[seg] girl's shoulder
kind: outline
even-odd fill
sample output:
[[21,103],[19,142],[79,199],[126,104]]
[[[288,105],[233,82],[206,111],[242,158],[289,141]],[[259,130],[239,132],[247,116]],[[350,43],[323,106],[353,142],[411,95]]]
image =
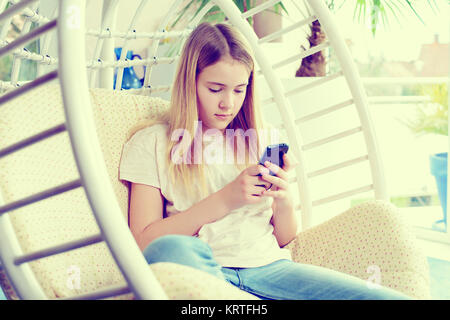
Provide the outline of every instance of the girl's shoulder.
[[148,135],[155,134],[166,134],[168,129],[168,124],[166,123],[156,123],[139,130],[144,132],[142,133]]
[[149,126],[140,129],[133,134],[127,143],[135,144],[139,144],[141,143],[146,144],[157,141],[157,140],[161,140],[166,141],[167,137],[168,124],[164,123],[156,123]]
[[147,136],[150,135],[166,134],[168,129],[168,124],[164,123],[154,123],[154,124],[147,126],[139,130],[135,133],[135,135],[138,134],[142,136],[143,135]]

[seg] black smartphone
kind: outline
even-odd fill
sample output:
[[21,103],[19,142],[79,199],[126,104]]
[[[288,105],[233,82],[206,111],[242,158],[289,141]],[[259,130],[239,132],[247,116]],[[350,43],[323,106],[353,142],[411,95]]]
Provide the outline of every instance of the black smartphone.
[[[282,168],[284,164],[283,159],[283,155],[287,153],[289,149],[289,146],[285,143],[279,143],[281,144],[276,144],[267,146],[265,151],[260,160],[259,163],[260,164],[264,166],[265,161],[268,161],[279,166],[281,168]],[[270,170],[270,175],[276,176],[274,175],[276,174],[271,171]]]

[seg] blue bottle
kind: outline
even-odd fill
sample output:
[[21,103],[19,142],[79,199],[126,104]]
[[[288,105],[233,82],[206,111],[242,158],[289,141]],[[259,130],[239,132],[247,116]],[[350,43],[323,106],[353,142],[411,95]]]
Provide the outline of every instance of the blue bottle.
[[[123,69],[122,84],[121,89],[130,89],[132,88],[137,89],[143,87],[144,77],[140,80],[137,76],[133,67],[128,67]],[[139,54],[133,54],[133,50],[129,50],[126,57],[128,60],[132,60],[136,57],[142,60]],[[114,49],[117,61],[119,60],[121,55],[122,49],[123,48],[119,47]],[[116,86],[117,70],[115,70],[114,75],[114,90]]]
[[438,189],[438,193],[443,213],[443,219],[437,221],[433,223],[432,229],[437,231],[441,231],[445,232],[447,228],[447,163],[448,153],[439,153],[430,156],[430,164],[431,172],[435,177]]

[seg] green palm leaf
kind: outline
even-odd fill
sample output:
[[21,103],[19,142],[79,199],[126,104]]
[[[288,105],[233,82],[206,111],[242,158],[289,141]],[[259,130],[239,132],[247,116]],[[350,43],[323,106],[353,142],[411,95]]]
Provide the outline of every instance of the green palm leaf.
[[[188,11],[193,4],[198,8],[189,20],[192,21],[204,7],[206,5],[211,1],[209,0],[190,0],[180,12],[175,21],[172,23],[171,28],[175,27],[180,20]],[[202,21],[217,22],[221,22],[225,20],[225,15],[221,12],[217,6],[213,6],[208,12],[205,16]],[[256,0],[232,0],[242,13],[255,7]],[[288,13],[286,8],[281,2],[275,5],[274,4],[273,12],[280,14],[280,7],[287,15]],[[253,19],[249,18],[249,23],[252,24],[252,20]]]
[[[374,37],[376,33],[377,27],[381,22],[384,26],[388,26],[390,19],[388,15],[393,17],[400,23],[399,15],[404,16],[405,12],[412,11],[417,18],[424,24],[425,23],[414,6],[412,0],[356,0],[354,10],[353,20],[356,20],[365,22],[367,14],[370,13],[370,29]],[[435,0],[427,0],[429,7],[432,8],[433,12],[437,13],[437,4]],[[329,7],[334,9],[336,0],[328,0]],[[341,0],[340,8],[348,0]]]

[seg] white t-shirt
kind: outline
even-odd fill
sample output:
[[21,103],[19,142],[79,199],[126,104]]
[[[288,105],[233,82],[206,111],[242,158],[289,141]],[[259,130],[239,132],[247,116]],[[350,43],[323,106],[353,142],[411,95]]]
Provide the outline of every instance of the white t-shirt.
[[[247,205],[232,211],[224,217],[212,223],[203,225],[197,236],[212,248],[214,258],[221,265],[227,267],[255,267],[265,265],[280,259],[292,259],[289,250],[280,248],[273,233],[273,227],[270,221],[273,213],[271,207],[273,200],[270,196],[257,204]],[[120,166],[119,179],[152,186],[159,188],[166,201],[166,215],[169,216],[188,209],[202,199],[194,199],[188,196],[182,184],[176,185],[171,184],[168,175],[168,165],[166,157],[166,147],[169,139],[167,133],[168,126],[164,124],[156,124],[140,130],[124,145]],[[211,192],[216,192],[232,181],[240,174],[240,170],[233,164],[212,163],[205,166]]]

